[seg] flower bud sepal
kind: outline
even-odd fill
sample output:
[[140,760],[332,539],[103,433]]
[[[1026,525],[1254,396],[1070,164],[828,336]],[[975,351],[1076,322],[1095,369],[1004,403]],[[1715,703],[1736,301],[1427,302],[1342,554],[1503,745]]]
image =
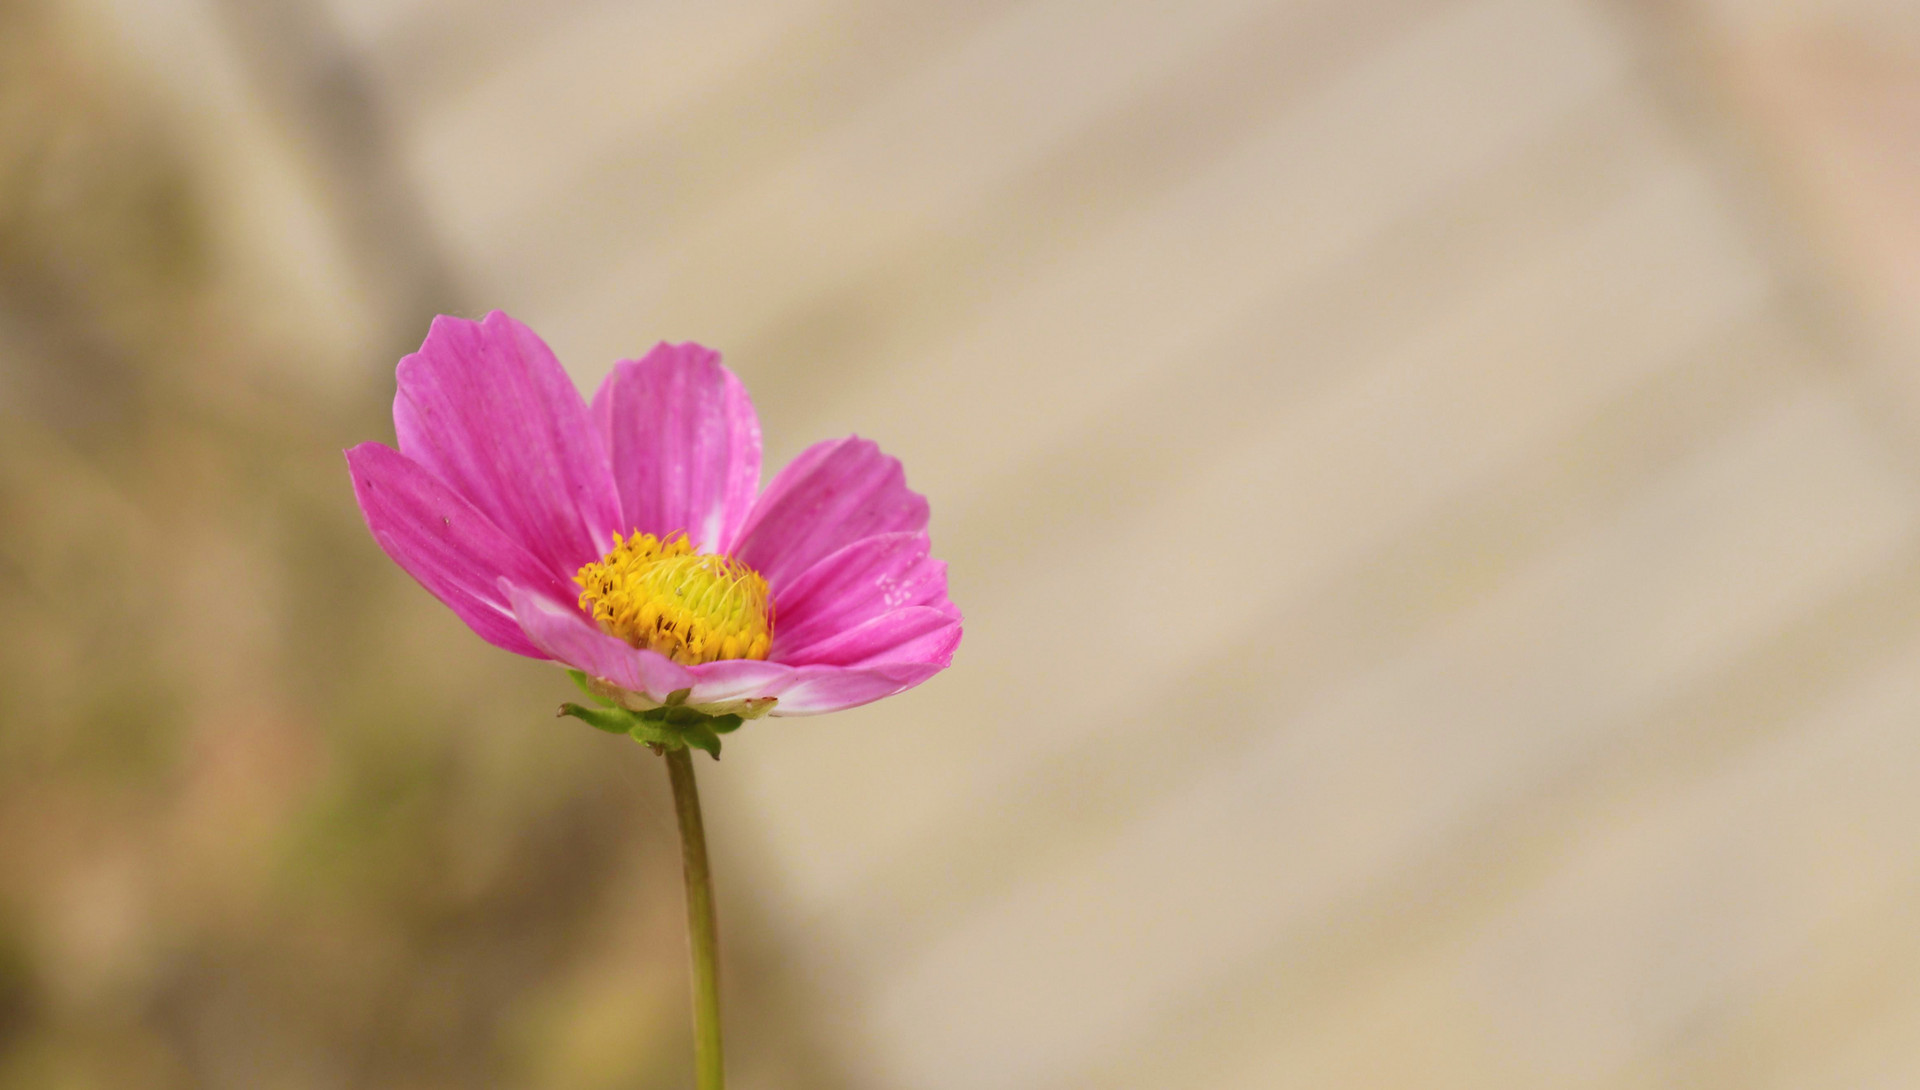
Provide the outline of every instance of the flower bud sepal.
[[572,703],[562,704],[557,715],[577,718],[601,731],[628,735],[659,753],[690,747],[708,752],[716,761],[721,755],[721,735],[732,732],[742,724],[744,718],[737,714],[712,715],[685,705],[691,690],[680,690],[668,695],[663,705],[644,711],[634,711],[620,706],[597,690],[583,671],[567,670],[574,683],[599,707],[588,707]]

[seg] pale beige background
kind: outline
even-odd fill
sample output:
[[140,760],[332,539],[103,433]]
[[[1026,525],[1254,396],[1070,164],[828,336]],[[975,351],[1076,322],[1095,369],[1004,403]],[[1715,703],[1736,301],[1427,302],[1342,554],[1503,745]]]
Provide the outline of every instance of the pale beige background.
[[[273,483],[213,514],[174,517],[170,603],[204,651],[179,715],[191,734],[284,773],[255,803],[195,806],[183,771],[126,807],[165,814],[161,847],[105,833],[59,849],[22,804],[4,830],[49,868],[13,880],[24,971],[51,991],[11,1070],[22,1085],[415,1086],[669,1086],[682,1077],[677,918],[655,767],[642,751],[539,723],[564,683],[474,641],[355,533],[336,448],[386,430],[391,365],[437,310],[507,309],[546,335],[584,387],[658,338],[718,346],[756,395],[773,466],[816,439],[859,431],[901,457],[924,494],[969,632],[953,670],[909,695],[838,717],[754,723],[704,775],[730,942],[738,1085],[883,1088],[1890,1087],[1920,1084],[1920,345],[1920,19],[1909,5],[1568,0],[851,3],[88,0],[35,18],[197,178],[209,287],[185,337],[233,340],[216,364],[178,347],[160,419],[285,421],[288,474],[352,575],[359,628],[306,623],[342,579],[252,529]],[[359,751],[329,717],[351,691],[369,738],[422,733],[469,802],[421,812],[417,826],[487,876],[486,848],[586,790],[619,844],[579,865],[610,882],[460,1029],[466,1055],[412,1063],[453,1039],[415,968],[384,979],[385,1013],[357,1023],[348,982],[317,1006],[347,1030],[304,1029],[307,1006],[193,1000],[168,1020],[180,935],[247,934],[251,959],[369,945],[330,914],[233,907],[226,890],[280,889],[253,874]],[[64,571],[48,520],[153,484],[35,391],[68,349],[12,295],[11,564]],[[109,1078],[73,1039],[101,1003],[158,1059]],[[50,684],[9,711],[16,736],[73,714]],[[79,569],[17,597],[51,633]],[[388,1019],[414,1026],[386,1059],[338,1063],[340,1041],[380,1040]],[[174,859],[206,859],[211,893],[166,901]],[[239,450],[220,424],[156,448]],[[66,458],[93,490],[30,488]],[[502,899],[553,880],[501,870]],[[42,638],[8,669],[46,677]],[[444,959],[450,981],[495,946]]]

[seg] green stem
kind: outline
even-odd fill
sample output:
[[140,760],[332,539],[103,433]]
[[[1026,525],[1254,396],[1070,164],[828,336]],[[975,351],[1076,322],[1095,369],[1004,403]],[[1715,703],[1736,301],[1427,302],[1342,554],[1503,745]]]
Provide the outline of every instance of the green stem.
[[668,750],[666,759],[681,837],[692,967],[692,983],[695,1042],[696,1083],[698,1090],[723,1090],[724,1082],[718,988],[718,941],[710,872],[705,837],[690,748]]

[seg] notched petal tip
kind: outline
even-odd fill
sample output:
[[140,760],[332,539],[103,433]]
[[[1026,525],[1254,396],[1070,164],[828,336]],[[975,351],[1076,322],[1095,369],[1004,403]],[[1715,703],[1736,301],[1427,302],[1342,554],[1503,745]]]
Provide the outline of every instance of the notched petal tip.
[[881,534],[925,531],[931,512],[926,498],[908,487],[902,462],[883,452],[874,442],[854,436],[818,443],[804,451],[775,477],[756,503],[741,532],[735,554],[764,574],[779,595],[787,583],[827,556],[861,539]]
[[560,577],[568,578],[579,565],[599,555],[619,525],[618,499],[604,451],[595,436],[585,402],[550,348],[530,328],[497,310],[480,322],[444,315],[435,318],[420,349],[399,361],[393,414],[398,448],[453,488]]
[[684,531],[701,552],[727,552],[751,509],[758,490],[761,465],[761,436],[756,412],[743,384],[720,362],[720,353],[693,342],[660,343],[640,359],[619,361],[595,395],[591,414],[608,456],[621,504],[624,528],[662,536]]

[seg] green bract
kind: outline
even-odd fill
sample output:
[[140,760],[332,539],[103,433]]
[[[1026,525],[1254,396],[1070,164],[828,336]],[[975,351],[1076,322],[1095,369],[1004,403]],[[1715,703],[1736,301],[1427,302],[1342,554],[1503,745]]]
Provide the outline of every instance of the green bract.
[[587,676],[580,670],[567,670],[568,674],[582,691],[599,706],[591,707],[568,703],[562,705],[558,714],[577,718],[602,731],[627,735],[660,751],[675,750],[691,747],[704,750],[718,760],[721,750],[720,736],[738,728],[743,721],[741,716],[733,714],[713,716],[683,705],[691,690],[683,689],[668,695],[666,704],[641,713],[622,708],[595,692]]

